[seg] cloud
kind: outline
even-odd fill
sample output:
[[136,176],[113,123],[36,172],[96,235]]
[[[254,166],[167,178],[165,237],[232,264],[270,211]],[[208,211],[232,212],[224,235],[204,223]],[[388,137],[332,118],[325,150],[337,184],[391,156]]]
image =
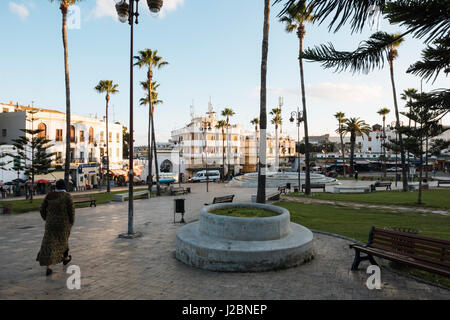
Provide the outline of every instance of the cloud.
[[29,11],[26,6],[22,4],[18,4],[14,2],[9,2],[9,7],[10,11],[18,15],[21,19],[22,20],[26,20],[26,19],[29,15],[30,14]]
[[[107,17],[111,17],[117,20],[117,15],[115,7],[115,1],[111,0],[96,0],[96,4],[92,12],[93,16],[97,18]],[[164,17],[168,12],[176,10],[178,7],[184,3],[184,0],[164,0],[163,8],[159,14],[159,17]],[[148,8],[147,1],[139,1],[140,5],[139,10],[141,13],[144,12],[151,14]]]
[[[382,86],[357,85],[346,83],[339,83],[321,82],[323,83],[311,84],[306,85],[306,94],[307,98],[346,103],[354,103],[371,102],[382,99]],[[294,88],[268,87],[267,91],[272,94],[280,96],[299,96],[301,93],[300,87]],[[254,97],[259,96],[260,87],[256,87],[250,94]]]

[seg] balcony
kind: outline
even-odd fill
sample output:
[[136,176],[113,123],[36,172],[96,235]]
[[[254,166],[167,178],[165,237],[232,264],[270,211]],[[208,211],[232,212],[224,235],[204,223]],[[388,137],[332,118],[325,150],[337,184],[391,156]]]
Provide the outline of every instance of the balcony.
[[94,157],[89,157],[88,160],[89,163],[99,163],[100,161],[98,158]]

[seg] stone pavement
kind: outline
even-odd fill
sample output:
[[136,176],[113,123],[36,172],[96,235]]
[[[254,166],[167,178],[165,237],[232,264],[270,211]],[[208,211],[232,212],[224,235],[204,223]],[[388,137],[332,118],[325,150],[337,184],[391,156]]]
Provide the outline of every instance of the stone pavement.
[[[161,197],[135,201],[135,229],[143,233],[141,238],[131,240],[119,239],[117,235],[127,230],[127,203],[114,203],[76,210],[76,219],[70,240],[72,261],[66,268],[61,265],[54,266],[54,275],[45,277],[45,267],[41,267],[35,260],[43,234],[44,224],[37,212],[11,216],[7,215],[0,216],[0,299],[218,299],[222,300],[235,299],[387,299],[450,299],[450,291],[395,274],[382,268],[382,290],[368,290],[364,283],[368,276],[363,269],[367,264],[362,263],[360,272],[349,271],[354,254],[348,247],[350,241],[315,233],[316,258],[310,262],[297,268],[259,273],[223,273],[206,271],[189,267],[174,258],[176,230],[182,225],[173,223],[173,197]],[[243,201],[248,202],[255,189],[239,188],[230,188],[220,184],[210,184],[210,192],[206,195],[204,184],[192,185],[192,193],[185,196],[187,211],[185,218],[188,223],[198,219],[200,209],[205,202],[211,202],[214,195],[236,194],[236,202]],[[69,276],[65,271],[69,265],[78,265],[81,270],[81,290],[68,290],[65,282]]]

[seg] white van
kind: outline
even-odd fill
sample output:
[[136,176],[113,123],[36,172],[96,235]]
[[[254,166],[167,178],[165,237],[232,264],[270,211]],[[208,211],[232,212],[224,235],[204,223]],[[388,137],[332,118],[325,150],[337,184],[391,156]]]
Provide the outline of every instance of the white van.
[[208,172],[206,174],[206,170],[204,170],[197,172],[190,180],[189,178],[189,182],[206,182],[207,180],[207,175],[208,173],[208,178],[209,182],[221,181],[220,180],[220,174],[219,170],[208,170]]

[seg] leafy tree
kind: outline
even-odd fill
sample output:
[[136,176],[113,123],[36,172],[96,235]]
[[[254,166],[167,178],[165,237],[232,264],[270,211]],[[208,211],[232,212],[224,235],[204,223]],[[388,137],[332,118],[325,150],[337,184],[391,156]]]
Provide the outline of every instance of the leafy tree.
[[226,117],[226,125],[227,145],[227,175],[226,173],[227,178],[229,178],[230,170],[230,157],[231,159],[230,150],[230,138],[229,133],[230,121],[230,117],[234,116],[235,114],[235,112],[230,108],[226,108],[221,112],[221,116]]
[[[343,139],[343,134],[342,129],[343,123],[345,123],[346,122],[345,113],[341,112],[337,112],[334,116],[338,121],[338,128],[335,132],[339,133],[341,145],[341,154],[343,163],[343,167],[344,169],[345,167],[345,145]],[[346,174],[345,169],[343,171],[343,176],[345,177]]]
[[[390,113],[390,109],[386,108],[382,108],[377,112],[381,117],[382,115],[383,128],[382,143],[383,145],[386,141],[386,132],[385,128],[386,116],[387,115]],[[384,177],[386,177],[386,151],[384,147],[382,147],[383,157],[383,167]]]
[[118,84],[114,84],[112,80],[101,80],[95,88],[98,93],[106,93],[105,99],[106,101],[106,151],[107,163],[106,168],[107,174],[106,172],[107,184],[107,192],[110,193],[110,180],[109,171],[110,173],[109,167],[110,163],[109,146],[109,129],[108,110],[110,98],[110,95],[115,94],[119,92],[118,88]]
[[342,131],[343,135],[350,134],[350,142],[351,146],[350,155],[350,163],[352,175],[354,172],[354,155],[356,140],[356,136],[359,135],[363,136],[364,134],[368,136],[371,131],[370,127],[365,121],[358,118],[350,118],[346,120],[346,121],[343,127],[342,126]]
[[306,146],[305,159],[306,168],[305,179],[305,194],[309,196],[311,192],[310,183],[310,167],[309,140],[308,127],[307,114],[304,76],[303,57],[303,43],[306,32],[306,23],[313,23],[316,18],[312,12],[314,7],[310,6],[307,6],[306,1],[302,0],[297,2],[292,2],[286,9],[283,17],[279,20],[285,24],[287,33],[296,32],[299,42],[299,63],[301,86],[302,99],[304,128],[305,142]]
[[128,127],[122,126],[122,134],[123,152],[123,157],[124,159],[128,159],[129,157],[129,147],[130,135],[127,128]]
[[[164,61],[162,57],[158,56],[158,50],[144,49],[146,50],[139,51],[139,55],[134,57],[136,61],[135,65],[139,66],[140,68],[147,67],[147,81],[148,97],[153,97],[152,92],[153,70],[155,68],[160,69],[163,67],[168,65],[168,62]],[[153,99],[150,99],[149,116],[149,126],[151,125],[152,138],[152,142],[154,150],[155,165],[156,171],[157,194],[159,197],[161,193],[160,188],[159,175],[156,143],[154,125],[154,112]],[[149,187],[151,190],[152,178],[152,168],[153,167],[149,166],[149,173],[151,182]]]
[[225,129],[227,126],[227,124],[225,120],[219,120],[216,125],[215,127],[218,129],[221,129],[222,137],[222,161],[222,181],[224,178],[225,174]]
[[274,117],[272,118],[271,123],[275,125],[275,170],[279,170],[279,144],[278,127],[282,124],[281,109],[279,108],[275,108],[269,113]]

